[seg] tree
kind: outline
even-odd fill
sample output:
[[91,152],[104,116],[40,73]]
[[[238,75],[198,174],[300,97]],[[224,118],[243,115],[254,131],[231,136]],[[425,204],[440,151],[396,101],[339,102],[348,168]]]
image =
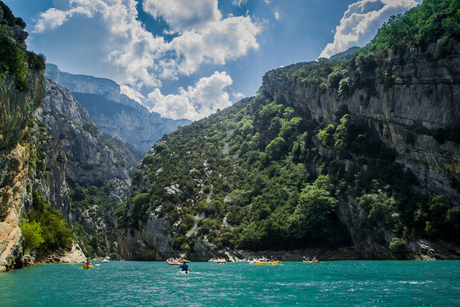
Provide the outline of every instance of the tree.
[[40,223],[33,221],[25,223],[20,228],[22,232],[24,239],[24,251],[26,252],[32,249],[37,248],[43,243],[45,242],[45,241],[42,235],[43,231],[41,227]]
[[320,188],[321,187],[329,187],[329,184],[325,182],[326,177],[321,177],[312,185],[308,185],[301,193],[298,204],[293,214],[289,219],[289,230],[291,234],[295,239],[308,242],[309,243],[319,243],[326,237],[331,225],[329,214],[333,212],[337,201],[333,198],[327,190]]
[[268,144],[265,151],[271,160],[275,160],[279,158],[281,155],[285,142],[285,141],[283,138],[279,137],[277,137]]

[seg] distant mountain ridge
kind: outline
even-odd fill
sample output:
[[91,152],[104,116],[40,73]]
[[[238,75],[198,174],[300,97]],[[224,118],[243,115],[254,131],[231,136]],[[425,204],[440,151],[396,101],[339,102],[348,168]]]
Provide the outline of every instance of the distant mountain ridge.
[[192,121],[184,119],[177,120],[162,118],[160,114],[150,112],[140,104],[121,93],[120,86],[112,80],[104,78],[99,78],[91,76],[72,74],[60,71],[56,65],[48,63],[46,70],[46,77],[52,80],[58,84],[70,90],[79,103],[83,104],[87,109],[92,121],[100,128],[102,132],[111,136],[119,136],[128,146],[139,161],[162,136],[176,130],[180,126],[188,125]]

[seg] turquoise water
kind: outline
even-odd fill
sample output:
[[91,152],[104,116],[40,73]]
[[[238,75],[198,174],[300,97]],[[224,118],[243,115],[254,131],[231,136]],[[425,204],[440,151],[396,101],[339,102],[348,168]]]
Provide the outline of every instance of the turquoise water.
[[0,306],[292,306],[296,305],[305,306],[460,306],[460,261],[347,261],[325,262],[318,264],[306,264],[299,262],[286,262],[281,265],[263,266],[245,263],[190,263],[192,274],[179,274],[177,266],[170,266],[162,262],[137,262],[133,261],[119,262],[114,261],[107,263],[102,263],[91,270],[79,270],[82,265],[68,264],[48,264],[0,274]]

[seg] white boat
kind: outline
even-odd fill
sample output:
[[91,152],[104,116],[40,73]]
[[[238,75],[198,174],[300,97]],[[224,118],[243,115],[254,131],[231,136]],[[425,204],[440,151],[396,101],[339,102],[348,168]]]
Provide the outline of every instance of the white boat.
[[258,262],[268,261],[270,259],[263,257],[259,258],[253,258],[250,260],[249,261],[250,264],[255,264],[256,260]]

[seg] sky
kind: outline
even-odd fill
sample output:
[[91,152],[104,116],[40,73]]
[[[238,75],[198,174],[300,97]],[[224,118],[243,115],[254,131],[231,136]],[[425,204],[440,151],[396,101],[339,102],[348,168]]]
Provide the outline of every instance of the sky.
[[121,86],[122,93],[139,102],[152,112],[156,112],[165,118],[198,120],[225,108],[245,97],[254,96],[262,83],[262,77],[267,71],[295,63],[315,60],[320,57],[328,57],[354,46],[365,46],[374,36],[381,25],[392,15],[402,13],[419,4],[422,0],[227,0],[9,0],[2,0],[12,11],[15,16],[23,18],[27,25],[28,38],[26,42],[29,50],[45,55],[48,63],[56,64],[61,71],[111,79]]

